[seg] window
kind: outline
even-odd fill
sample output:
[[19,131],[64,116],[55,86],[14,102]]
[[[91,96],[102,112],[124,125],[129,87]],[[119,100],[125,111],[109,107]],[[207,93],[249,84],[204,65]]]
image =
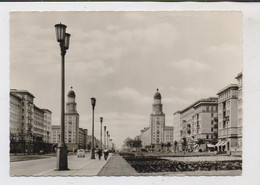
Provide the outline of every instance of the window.
[[211,127],[211,132],[213,132],[213,127]]
[[211,125],[213,125],[213,120],[211,120]]
[[209,139],[209,137],[210,136],[206,135],[206,138]]
[[211,117],[213,118],[214,117],[214,113],[211,113]]

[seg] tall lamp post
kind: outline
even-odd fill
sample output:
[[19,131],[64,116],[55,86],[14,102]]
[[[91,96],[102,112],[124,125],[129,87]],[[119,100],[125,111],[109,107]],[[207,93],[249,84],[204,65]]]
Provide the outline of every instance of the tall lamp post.
[[56,36],[57,40],[60,44],[61,58],[61,138],[59,143],[57,147],[57,153],[56,170],[70,170],[68,169],[67,152],[67,148],[64,139],[65,117],[64,112],[65,106],[64,108],[65,102],[64,104],[65,80],[65,64],[64,66],[66,50],[68,50],[69,46],[70,34],[66,33],[66,25],[64,25],[60,23],[55,25],[56,32]]
[[100,148],[102,152],[102,127],[103,117],[100,117],[100,124],[101,122],[100,129]]
[[106,149],[106,126],[104,126],[104,146]]
[[107,131],[106,136],[106,146],[107,144],[106,148],[108,149],[109,146],[108,143],[109,145],[108,141],[109,135],[109,131]]
[[95,98],[91,98],[92,112],[92,146],[91,159],[95,159],[95,155],[94,142],[94,110],[96,102],[96,99]]

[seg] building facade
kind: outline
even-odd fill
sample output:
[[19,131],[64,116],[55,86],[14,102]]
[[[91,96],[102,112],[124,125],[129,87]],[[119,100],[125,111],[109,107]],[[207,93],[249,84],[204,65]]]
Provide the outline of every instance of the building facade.
[[162,148],[161,146],[164,141],[164,135],[165,119],[165,115],[163,112],[163,106],[161,102],[161,93],[160,95],[158,88],[157,91],[154,96],[154,101],[152,107],[152,112],[150,116],[150,125],[151,139],[151,143],[154,147],[155,150],[161,150]]
[[182,125],[180,119],[181,111],[178,111],[173,114],[173,133],[174,131],[173,136],[173,150],[176,152],[180,150],[182,141]]
[[60,125],[51,125],[51,143],[56,144],[58,144],[60,141],[61,133],[61,129]]
[[52,117],[52,113],[51,111],[47,109],[43,109],[44,113],[44,127],[46,130],[44,133],[44,139],[47,143],[51,143],[51,127]]
[[164,131],[164,143],[166,144],[170,143],[172,146],[173,142],[173,126],[165,126]]
[[153,150],[157,151],[162,150],[169,142],[168,146],[173,144],[173,127],[169,126],[165,126],[165,115],[163,112],[163,105],[161,102],[162,97],[161,96],[158,89],[154,95],[154,100],[152,106],[152,112],[150,115],[150,120],[149,127],[145,127],[145,128],[141,130],[140,137],[141,142],[142,140],[142,147],[151,150]]
[[243,87],[242,72],[238,74],[236,78],[238,81],[238,98],[237,102],[238,106],[237,111],[237,128],[238,126],[237,131],[237,151],[242,152],[242,130],[243,114],[243,93],[242,91]]
[[214,134],[216,131],[217,117],[218,99],[217,97],[210,97],[206,99],[201,99],[195,102],[189,106],[182,110],[174,113],[174,120],[173,124],[174,130],[174,146],[175,150],[180,151],[184,150],[193,151],[197,145],[197,143],[203,143],[205,144],[214,143],[214,138],[216,139]]
[[151,136],[150,127],[145,127],[145,128],[141,130],[140,137],[141,142],[142,140],[142,147],[144,148],[148,148],[151,144]]
[[10,148],[11,152],[38,152],[42,149],[49,150],[50,136],[51,111],[47,109],[42,109],[34,104],[34,95],[27,91],[23,90],[11,89],[10,92],[10,134],[11,146]]
[[218,143],[216,144],[218,151],[231,153],[232,152],[242,152],[242,120],[243,122],[242,113],[242,89],[243,85],[242,80],[242,73],[239,73],[236,78],[238,80],[238,84],[231,84],[220,90],[217,95],[219,96],[218,107]]
[[78,148],[81,149],[86,149],[87,144],[87,140],[88,130],[87,129],[79,128],[79,144]]
[[73,92],[72,87],[67,96],[66,110],[65,117],[65,134],[65,142],[69,151],[73,151],[79,147],[79,115],[77,112],[77,108],[76,97],[75,92]]

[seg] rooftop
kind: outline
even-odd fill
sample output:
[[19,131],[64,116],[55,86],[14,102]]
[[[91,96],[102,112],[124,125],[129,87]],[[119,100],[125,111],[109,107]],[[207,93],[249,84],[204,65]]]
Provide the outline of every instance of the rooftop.
[[239,78],[242,77],[242,72],[241,72],[234,78],[237,79]]
[[176,113],[173,114],[176,114],[177,112],[179,113],[183,113],[184,112],[191,108],[195,107],[201,104],[209,104],[216,103],[218,102],[218,98],[216,97],[211,97],[204,99],[200,99],[195,102],[189,106],[184,109],[180,111],[177,111]]
[[218,95],[219,95],[224,92],[228,90],[232,90],[230,89],[237,90],[238,89],[238,85],[236,84],[231,84],[221,89],[217,94]]
[[9,91],[12,93],[16,93],[27,94],[33,97],[34,99],[35,97],[33,94],[26,90],[22,90],[12,89]]

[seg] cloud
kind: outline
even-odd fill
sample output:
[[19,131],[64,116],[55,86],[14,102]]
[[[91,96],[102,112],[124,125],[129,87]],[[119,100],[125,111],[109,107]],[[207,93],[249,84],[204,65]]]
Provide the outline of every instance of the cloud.
[[205,63],[200,62],[192,59],[183,59],[185,60],[176,61],[172,63],[173,66],[181,70],[183,70],[183,72],[198,71],[205,71],[211,68]]
[[75,75],[84,75],[84,78],[89,81],[92,81],[98,78],[107,76],[108,75],[112,74],[116,71],[115,70],[114,68],[110,66],[106,66],[104,61],[97,60],[93,61],[95,60],[87,62],[83,61],[80,61],[73,63],[68,64],[68,68],[72,71],[76,71]]
[[192,95],[196,95],[201,97],[202,98],[206,98],[212,96],[216,96],[216,92],[217,93],[214,89],[212,89],[205,87],[186,87],[188,88],[184,88],[183,91],[188,94]]
[[163,104],[168,104],[166,103],[171,104],[186,104],[188,102],[187,99],[187,98],[173,97],[171,98],[163,98]]
[[243,53],[241,52],[242,50],[241,43],[239,44],[232,44],[226,43],[222,43],[218,45],[213,45],[207,48],[206,51],[207,52],[214,55],[223,54],[225,53],[227,55],[234,55],[234,56],[238,54],[239,53]]
[[132,88],[126,87],[123,88],[116,91],[112,91],[108,93],[109,95],[118,97],[118,98],[129,101],[129,102],[140,103],[151,103],[152,100],[151,97],[146,96],[142,94],[136,90]]

